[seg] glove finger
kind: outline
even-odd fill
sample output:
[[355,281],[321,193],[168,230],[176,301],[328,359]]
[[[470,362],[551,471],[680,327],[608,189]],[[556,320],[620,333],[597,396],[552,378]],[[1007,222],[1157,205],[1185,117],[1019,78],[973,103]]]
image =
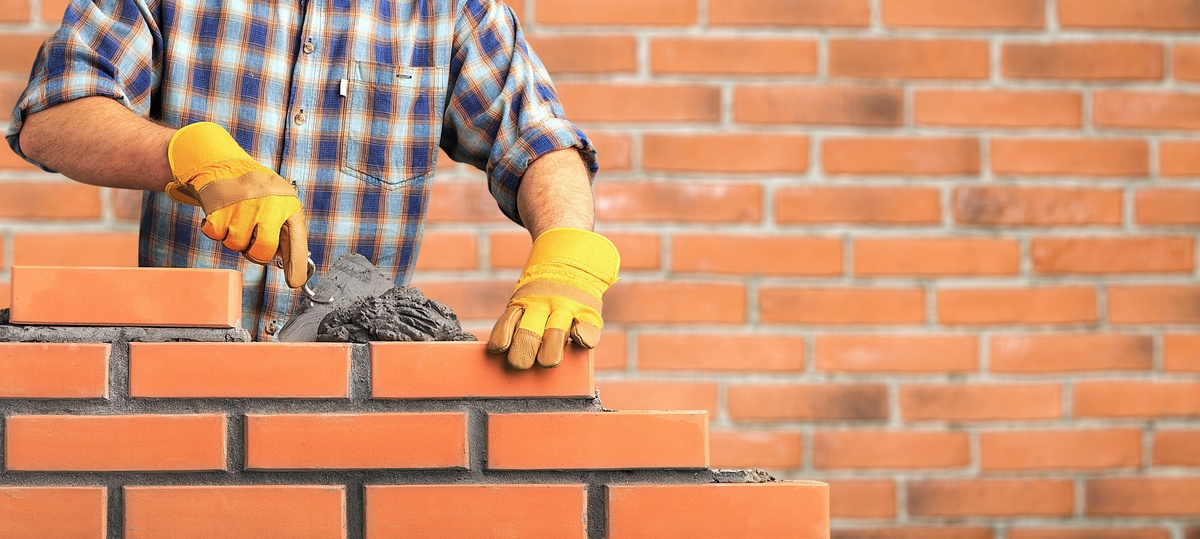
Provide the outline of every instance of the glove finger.
[[601,334],[601,329],[593,323],[582,321],[576,321],[571,330],[571,337],[574,342],[585,348],[590,349],[594,348],[599,342]]
[[542,342],[536,358],[539,365],[548,368],[556,367],[562,362],[567,341],[567,334],[573,319],[571,312],[564,310],[557,310],[552,312],[547,322],[547,326],[542,335]]
[[[227,234],[222,242],[227,249],[238,252],[242,252],[246,251],[250,244],[255,232],[255,221],[245,217],[238,213],[234,213],[229,220]],[[214,216],[218,212],[214,212]]]
[[508,353],[508,363],[518,369],[530,369],[535,362],[537,353],[541,345],[542,337],[549,315],[549,307],[543,304],[534,303],[525,305],[525,311],[515,332]]
[[203,219],[201,231],[212,240],[220,242],[225,240],[228,235],[229,226],[228,213],[220,210],[218,210],[207,216]]
[[502,353],[508,351],[511,345],[513,339],[513,335],[521,319],[524,309],[516,305],[509,305],[503,314],[497,321],[490,335],[487,345],[487,351],[490,353]]
[[275,255],[279,247],[281,224],[277,223],[264,222],[257,225],[251,239],[251,243],[243,253],[246,258],[253,262],[264,265],[268,264]]
[[285,279],[289,287],[298,288],[304,285],[311,276],[307,273],[308,248],[307,231],[303,211],[298,211],[287,219],[283,226],[279,242],[279,252],[284,264]]

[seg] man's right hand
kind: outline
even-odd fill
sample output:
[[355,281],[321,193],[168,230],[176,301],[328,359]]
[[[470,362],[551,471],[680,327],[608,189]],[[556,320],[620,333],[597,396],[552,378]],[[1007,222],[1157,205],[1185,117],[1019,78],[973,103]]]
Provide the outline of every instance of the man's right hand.
[[226,248],[240,252],[250,261],[264,265],[277,255],[283,259],[286,283],[294,289],[303,286],[307,280],[307,228],[295,186],[255,160],[243,150],[225,129],[214,123],[203,122],[186,126],[175,133],[168,146],[168,157],[174,180],[166,186],[166,192],[174,201],[201,207],[207,216],[201,231],[208,237],[223,244]]

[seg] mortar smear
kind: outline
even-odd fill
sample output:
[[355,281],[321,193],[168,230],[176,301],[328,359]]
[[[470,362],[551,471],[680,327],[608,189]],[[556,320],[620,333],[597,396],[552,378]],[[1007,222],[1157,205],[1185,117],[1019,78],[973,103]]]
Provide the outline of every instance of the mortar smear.
[[371,341],[476,341],[475,336],[463,330],[455,313],[447,306],[435,300],[427,298],[418,289],[396,286],[379,296],[366,297],[337,308],[325,316],[318,326],[317,340],[324,342],[342,342],[365,343]]

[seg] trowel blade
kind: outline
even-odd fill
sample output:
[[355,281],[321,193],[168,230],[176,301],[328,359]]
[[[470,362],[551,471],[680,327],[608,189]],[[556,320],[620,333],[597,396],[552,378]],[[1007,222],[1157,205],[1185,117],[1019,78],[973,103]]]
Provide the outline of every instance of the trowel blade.
[[385,274],[364,257],[356,253],[349,253],[338,258],[313,289],[313,297],[320,298],[331,297],[328,303],[318,303],[307,297],[299,307],[289,318],[277,335],[278,340],[285,342],[316,342],[319,325],[326,315],[341,307],[346,306],[364,298],[379,296],[394,287],[393,279]]

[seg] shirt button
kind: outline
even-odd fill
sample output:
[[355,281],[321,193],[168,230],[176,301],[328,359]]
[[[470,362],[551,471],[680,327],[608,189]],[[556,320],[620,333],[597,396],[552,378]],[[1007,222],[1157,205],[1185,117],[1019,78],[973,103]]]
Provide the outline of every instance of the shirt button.
[[302,47],[302,51],[306,54],[310,54],[314,52],[315,46],[310,42],[305,42]]
[[266,329],[267,334],[274,335],[278,330],[278,325],[277,321],[272,320],[268,325]]
[[298,112],[294,117],[294,122],[298,125],[304,124],[306,120],[306,115],[302,112]]

